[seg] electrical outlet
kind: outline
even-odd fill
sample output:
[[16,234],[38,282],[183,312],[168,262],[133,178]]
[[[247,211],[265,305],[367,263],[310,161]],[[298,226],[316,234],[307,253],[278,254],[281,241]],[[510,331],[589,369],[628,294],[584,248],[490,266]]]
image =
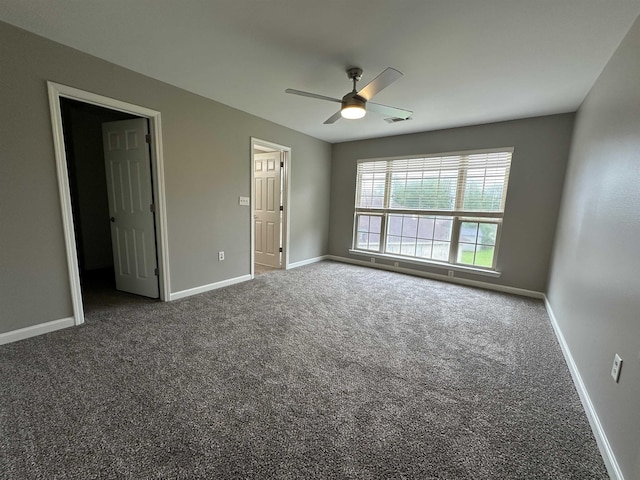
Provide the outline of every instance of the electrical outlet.
[[619,380],[621,367],[623,362],[621,358],[618,354],[615,354],[614,360],[611,372],[611,376],[617,384]]
[[448,270],[448,277],[454,277],[454,271],[450,270]]
[[224,261],[225,257],[224,251],[220,251],[219,253],[218,251],[218,257],[219,261]]
[[375,258],[371,257],[370,259],[371,263],[375,263]]

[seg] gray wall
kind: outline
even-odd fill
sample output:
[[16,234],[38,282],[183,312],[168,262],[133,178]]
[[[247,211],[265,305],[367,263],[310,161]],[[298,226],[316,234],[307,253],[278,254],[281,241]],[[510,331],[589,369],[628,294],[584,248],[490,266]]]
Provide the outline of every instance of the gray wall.
[[[238,206],[238,196],[250,195],[250,140],[252,136],[291,147],[290,262],[300,261],[327,253],[331,146],[326,143],[44,39],[4,23],[0,24],[0,333],[70,316],[72,312],[46,84],[49,80],[160,111],[162,116],[167,203],[171,290],[175,292],[245,275],[250,272],[250,215],[247,207]],[[217,262],[218,250],[225,250],[225,262]]]
[[[337,144],[333,146],[330,239],[329,251],[333,255],[360,260],[367,258],[347,253],[352,243],[356,165],[358,159],[412,155],[504,147],[514,147],[504,220],[497,261],[497,269],[503,273],[499,279],[474,274],[455,272],[457,277],[542,292],[546,290],[546,282],[574,119],[574,114],[558,115],[460,128]],[[446,269],[399,263],[403,267],[446,275]],[[375,260],[392,265],[393,261]]]
[[[602,425],[626,479],[640,479],[640,473],[640,276],[640,19],[638,19],[594,86],[578,112],[553,258],[548,295],[550,303]],[[609,375],[615,352],[624,359],[619,384],[615,384]]]

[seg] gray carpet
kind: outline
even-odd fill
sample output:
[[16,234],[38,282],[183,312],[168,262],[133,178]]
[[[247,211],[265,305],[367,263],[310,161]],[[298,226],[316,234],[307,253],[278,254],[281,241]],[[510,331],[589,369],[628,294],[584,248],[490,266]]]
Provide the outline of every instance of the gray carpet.
[[256,276],[261,275],[266,273],[270,273],[279,270],[276,268],[259,264],[255,263],[257,264],[254,264],[254,275]]
[[0,477],[4,479],[326,479],[604,479],[608,476],[541,301],[332,262],[325,262],[293,270],[267,273],[250,282],[169,303],[159,303],[120,293],[99,292],[90,297],[86,325],[0,347]]

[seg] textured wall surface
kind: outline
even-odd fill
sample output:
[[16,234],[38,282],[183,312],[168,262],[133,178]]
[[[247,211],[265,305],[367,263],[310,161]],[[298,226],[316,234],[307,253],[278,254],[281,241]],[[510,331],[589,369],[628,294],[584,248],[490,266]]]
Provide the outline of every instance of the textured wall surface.
[[[112,64],[0,22],[0,140],[2,159],[0,165],[0,333],[72,316],[72,312],[46,81],[52,81],[159,111],[162,115],[171,291],[176,292],[248,274],[250,270],[250,210],[238,205],[238,197],[250,195],[250,138],[254,137],[292,147],[290,175],[290,261],[295,262],[327,254],[328,237],[331,146],[326,143]],[[225,262],[217,262],[217,253],[225,250]]]
[[[553,310],[625,479],[640,479],[640,356],[640,112],[640,20],[637,20],[603,72],[578,112],[551,271],[548,296]],[[615,353],[620,354],[623,359],[620,381],[616,385],[609,374]]]
[[[497,262],[497,268],[503,275],[495,279],[479,275],[456,272],[459,277],[541,292],[545,291],[551,253],[573,125],[574,114],[565,114],[506,122],[337,144],[333,148],[330,240],[330,254],[362,260],[366,257],[349,254],[352,238],[355,190],[356,163],[358,159],[404,156],[506,147],[514,147],[506,206]],[[407,268],[446,275],[446,269],[436,267],[411,265]],[[375,260],[379,263],[392,264],[393,261]]]

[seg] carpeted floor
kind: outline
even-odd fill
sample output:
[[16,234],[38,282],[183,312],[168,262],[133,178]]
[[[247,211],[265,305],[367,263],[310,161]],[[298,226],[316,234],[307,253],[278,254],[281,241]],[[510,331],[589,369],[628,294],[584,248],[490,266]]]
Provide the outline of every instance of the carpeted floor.
[[289,271],[275,271],[245,283],[166,304],[119,293],[97,292],[90,299],[85,325],[0,347],[0,479],[498,479],[606,479],[606,471],[541,301],[332,262],[325,262]]
[[258,263],[254,264],[254,274],[255,276],[262,275],[268,273],[274,272],[279,270],[279,269],[265,265],[257,264]]

